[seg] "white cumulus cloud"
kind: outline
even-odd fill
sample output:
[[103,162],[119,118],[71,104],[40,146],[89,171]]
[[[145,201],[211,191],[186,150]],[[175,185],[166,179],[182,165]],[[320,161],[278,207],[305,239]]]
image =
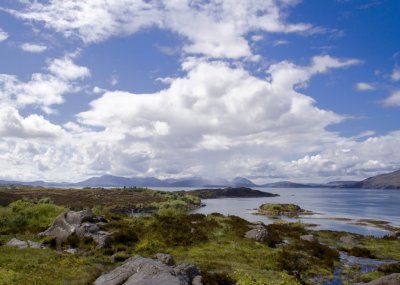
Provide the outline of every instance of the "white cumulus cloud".
[[89,110],[78,115],[81,124],[104,129],[102,137],[107,141],[112,138],[113,146],[111,155],[103,150],[98,152],[97,156],[104,153],[101,161],[109,163],[109,167],[115,171],[134,167],[126,156],[116,155],[118,148],[125,153],[134,143],[136,152],[141,151],[142,171],[166,175],[179,171],[182,175],[200,173],[206,176],[214,175],[231,176],[236,172],[255,172],[263,160],[278,161],[284,156],[296,156],[318,150],[336,140],[334,135],[325,130],[326,126],[343,121],[344,117],[316,107],[313,99],[296,91],[295,86],[308,81],[314,74],[326,72],[330,69],[344,67],[358,63],[358,61],[337,59],[327,56],[314,57],[309,66],[298,66],[289,62],[282,62],[269,67],[270,78],[265,80],[253,76],[241,67],[233,67],[226,63],[190,60],[183,64],[187,76],[172,79],[168,88],[152,94],[137,94],[120,91],[106,91],[102,97],[93,101]]
[[391,79],[394,81],[400,81],[400,69],[399,67],[395,67],[397,68],[394,68],[391,75]]
[[400,90],[395,90],[391,95],[391,96],[384,100],[382,102],[383,105],[389,107],[396,107],[400,106]]
[[47,48],[48,47],[42,44],[30,43],[25,43],[21,45],[21,49],[24,51],[32,53],[39,53],[44,52]]
[[8,39],[9,36],[7,32],[6,32],[2,29],[0,27],[0,42],[5,41],[7,39]]
[[16,109],[10,106],[6,105],[0,105],[0,135],[2,138],[9,137],[29,139],[34,138],[44,138],[49,139],[59,137],[63,135],[64,133],[63,129],[60,127],[51,123],[42,117],[34,114],[26,117],[22,117]]
[[[44,22],[45,26],[62,33],[67,37],[76,36],[86,43],[105,41],[108,37],[132,34],[149,27],[156,27],[169,30],[183,36],[187,41],[183,49],[186,53],[201,54],[213,57],[227,57],[231,58],[248,57],[252,55],[249,44],[245,36],[252,31],[262,31],[272,33],[294,33],[313,32],[313,25],[302,23],[289,24],[285,18],[285,11],[290,5],[286,1],[279,4],[273,0],[243,0],[199,1],[179,0],[175,1],[159,0],[152,1],[138,0],[117,0],[110,2],[91,0],[76,0],[70,1],[52,0],[45,3],[33,2],[27,2],[24,10],[7,10],[21,19]],[[289,3],[294,4],[294,0]]]
[[355,90],[362,91],[372,91],[376,89],[375,86],[369,83],[363,82],[358,82],[355,87],[357,89]]
[[23,107],[29,105],[34,105],[39,106],[47,113],[53,112],[49,107],[56,104],[62,104],[64,101],[63,95],[67,93],[77,92],[80,88],[75,84],[75,80],[82,79],[91,75],[88,68],[74,64],[70,58],[64,57],[65,58],[51,60],[49,63],[48,69],[50,73],[33,73],[29,81],[25,82],[21,81],[14,75],[0,74],[0,99],[4,102],[19,107]]

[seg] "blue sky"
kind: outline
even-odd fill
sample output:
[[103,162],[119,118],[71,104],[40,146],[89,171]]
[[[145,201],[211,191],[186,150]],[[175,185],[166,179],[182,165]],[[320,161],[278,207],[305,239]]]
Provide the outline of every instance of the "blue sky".
[[213,1],[195,0],[117,0],[113,1],[77,0],[22,1],[2,0],[0,4],[0,155],[1,179],[75,181],[96,175],[109,174],[125,176],[154,176],[162,178],[189,176],[201,176],[209,178],[230,178],[244,176],[259,182],[282,180],[305,181],[325,181],[341,179],[359,179],[400,168],[398,147],[400,140],[400,2],[392,0],[218,0]]

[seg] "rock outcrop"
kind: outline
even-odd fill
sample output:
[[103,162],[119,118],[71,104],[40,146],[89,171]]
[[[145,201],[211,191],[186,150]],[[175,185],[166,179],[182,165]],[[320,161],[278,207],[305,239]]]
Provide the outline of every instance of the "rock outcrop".
[[175,262],[173,258],[170,254],[158,253],[154,257],[163,263],[167,265],[171,266],[175,265]]
[[307,234],[309,235],[304,235],[300,236],[300,239],[305,241],[312,242],[318,242],[318,238],[311,234]]
[[[120,266],[107,273],[104,274],[95,280],[94,285],[157,285],[161,284],[166,285],[202,285],[200,273],[198,269],[194,265],[188,264],[182,264],[175,266],[171,266],[164,263],[162,261],[143,257],[137,255],[127,260]],[[168,260],[163,257],[162,260]]]
[[30,240],[25,241],[14,238],[13,238],[5,244],[7,245],[5,246],[12,247],[16,247],[21,249],[30,248],[44,248],[44,246],[42,244],[42,243],[30,241]]
[[346,235],[341,237],[340,236],[340,241],[345,244],[356,246],[357,245],[360,243],[356,238],[349,234]]
[[45,236],[50,236],[56,238],[57,242],[62,242],[68,239],[71,235],[75,234],[79,238],[89,237],[93,239],[97,244],[99,248],[105,247],[109,241],[112,233],[100,230],[99,225],[105,223],[106,221],[104,218],[95,216],[92,212],[84,210],[82,211],[70,211],[63,213],[57,217],[51,226],[45,231],[38,235]]
[[264,225],[262,224],[259,224],[251,226],[252,228],[252,229],[246,232],[244,237],[248,239],[252,239],[261,242],[265,241],[268,237],[268,232]]

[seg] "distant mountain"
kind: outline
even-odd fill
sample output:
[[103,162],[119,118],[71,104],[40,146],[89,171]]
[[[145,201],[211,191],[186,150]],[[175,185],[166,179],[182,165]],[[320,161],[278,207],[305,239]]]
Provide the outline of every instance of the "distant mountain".
[[280,181],[282,182],[269,183],[261,185],[262,187],[279,188],[305,188],[316,187],[311,185],[305,184],[295,183],[288,181]]
[[22,185],[26,186],[43,187],[48,187],[55,184],[42,181],[32,181],[28,182],[14,181],[10,181],[0,180],[0,185]]
[[74,186],[89,187],[135,187],[209,187],[218,186],[224,187],[228,186],[241,187],[251,187],[258,186],[247,179],[238,177],[231,181],[226,180],[222,179],[214,180],[209,180],[199,177],[190,177],[175,179],[167,179],[163,180],[152,177],[138,178],[130,178],[108,175],[103,176],[90,178],[84,181],[74,184]]
[[258,186],[248,179],[241,177],[237,177],[233,179],[231,183],[233,187],[254,187]]
[[8,181],[0,180],[0,185],[25,185],[47,187],[245,187],[249,188],[254,187],[283,188],[311,188],[315,187],[338,188],[365,188],[388,189],[400,189],[400,170],[392,173],[375,176],[362,181],[333,181],[325,184],[313,183],[296,183],[288,181],[283,181],[258,185],[246,178],[241,177],[237,177],[230,181],[225,179],[205,179],[201,177],[187,177],[175,179],[160,179],[153,177],[122,177],[109,175],[105,175],[97,177],[93,177],[77,183],[55,183],[40,181],[25,182],[15,181]]
[[358,188],[379,189],[400,189],[400,170],[397,170],[397,171],[385,174],[383,174],[371,177],[364,180],[353,185],[354,188]]
[[326,186],[331,187],[346,187],[357,184],[358,183],[360,182],[358,181],[352,181],[348,180],[350,181],[332,181],[325,184]]
[[168,183],[165,183],[165,181],[152,177],[136,178],[131,178],[121,177],[109,175],[102,175],[104,176],[90,178],[81,182],[76,183],[74,186],[93,187],[136,187],[166,187]]

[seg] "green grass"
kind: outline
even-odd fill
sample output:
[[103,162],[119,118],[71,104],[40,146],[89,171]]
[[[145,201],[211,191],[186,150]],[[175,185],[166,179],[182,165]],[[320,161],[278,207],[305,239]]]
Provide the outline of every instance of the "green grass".
[[96,262],[93,258],[77,256],[72,256],[58,253],[50,249],[21,249],[5,247],[0,247],[0,285],[10,285],[14,284],[23,285],[43,285],[88,284],[93,281],[98,274],[105,269],[104,265]]
[[400,240],[392,239],[394,240],[386,239],[378,239],[370,237],[367,237],[362,240],[362,245],[371,252],[371,254],[377,258],[382,259],[393,259],[399,261],[400,261]]
[[33,202],[20,200],[11,203],[6,207],[0,207],[0,234],[18,233],[25,232],[31,232],[36,233],[45,230],[54,220],[57,216],[66,210],[66,208],[54,205],[45,200],[46,201]]

